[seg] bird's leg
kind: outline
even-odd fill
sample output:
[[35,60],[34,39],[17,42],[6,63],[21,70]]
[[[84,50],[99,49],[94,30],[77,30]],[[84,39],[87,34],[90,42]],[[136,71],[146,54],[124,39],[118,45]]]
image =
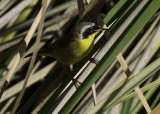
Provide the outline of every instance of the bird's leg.
[[82,83],[77,80],[73,78],[72,80],[74,84],[74,85],[76,88],[77,90],[79,88]]
[[70,66],[68,65],[63,65],[64,70],[68,73],[70,73]]
[[[79,87],[82,83],[76,80],[77,79],[72,79],[73,82],[76,88],[78,89]],[[96,66],[99,62],[97,59],[91,58],[90,57],[89,61],[96,64]],[[94,90],[93,94],[96,93],[95,94],[97,93],[96,92],[94,88],[93,87],[94,87],[96,86],[92,86],[92,90],[93,91]],[[95,100],[96,97],[95,96],[97,95],[93,95],[94,96],[94,101]],[[93,102],[95,103],[93,104],[96,104],[96,101]]]
[[[82,83],[77,80],[73,78],[72,80],[74,84],[74,85],[76,88],[77,90],[79,88]],[[65,69],[67,73],[68,73],[72,72],[70,70],[70,65],[63,65],[64,70]]]
[[99,62],[100,61],[94,58],[90,58],[89,61],[96,64],[96,66]]
[[[94,105],[95,107],[97,103],[96,94],[96,89],[95,84],[96,83],[92,84],[92,90],[94,103]],[[74,84],[74,85],[76,88],[77,90],[79,88],[82,83],[73,78],[72,80]],[[97,59],[91,58],[90,57],[89,61],[96,64],[96,66],[99,62]],[[67,65],[65,65],[63,66],[65,70],[69,73],[70,73],[70,67]]]

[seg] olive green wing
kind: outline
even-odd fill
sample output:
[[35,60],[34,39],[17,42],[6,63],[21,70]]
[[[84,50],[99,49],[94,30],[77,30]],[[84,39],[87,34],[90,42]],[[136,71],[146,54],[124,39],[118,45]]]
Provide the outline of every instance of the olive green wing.
[[41,49],[39,50],[38,54],[43,56],[47,56],[54,57],[55,53],[59,52],[60,51],[64,51],[68,49],[70,45],[70,44],[72,41],[70,39],[70,35],[67,35],[67,36],[57,40],[53,43],[48,46],[47,48]]

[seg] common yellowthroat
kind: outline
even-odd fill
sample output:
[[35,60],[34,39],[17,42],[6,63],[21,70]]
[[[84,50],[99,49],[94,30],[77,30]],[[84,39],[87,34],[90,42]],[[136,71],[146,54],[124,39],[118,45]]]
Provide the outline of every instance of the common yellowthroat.
[[81,60],[89,54],[93,48],[94,44],[94,39],[97,34],[104,29],[101,29],[93,23],[89,22],[83,22],[79,24],[70,32],[63,38],[57,40],[48,47],[43,49],[41,49],[38,51],[38,55],[45,56],[53,57],[57,59],[60,62],[64,64],[72,64],[76,63]]

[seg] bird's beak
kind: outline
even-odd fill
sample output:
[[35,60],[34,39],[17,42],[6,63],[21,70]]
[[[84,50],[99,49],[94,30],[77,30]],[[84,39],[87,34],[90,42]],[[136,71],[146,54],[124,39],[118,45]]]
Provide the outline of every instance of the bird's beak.
[[108,31],[108,28],[104,28],[96,27],[96,30],[94,31],[104,31],[102,30]]
[[109,29],[107,28],[101,28],[101,30],[103,30],[107,31]]
[[108,28],[103,28],[96,26],[94,28],[95,31],[104,31],[102,30],[107,31],[108,31]]

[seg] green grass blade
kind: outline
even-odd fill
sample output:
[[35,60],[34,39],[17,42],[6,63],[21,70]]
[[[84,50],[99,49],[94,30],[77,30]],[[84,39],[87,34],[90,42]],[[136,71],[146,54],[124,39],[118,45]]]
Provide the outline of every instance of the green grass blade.
[[[121,41],[118,41],[112,48],[103,58],[97,66],[90,74],[88,77],[80,87],[70,99],[66,104],[62,110],[60,112],[61,114],[65,113],[69,113],[83,96],[89,89],[91,86],[99,77],[105,70],[113,61],[116,57],[118,53],[122,51],[122,50],[128,43],[133,37],[137,32],[139,32],[146,23],[151,17],[159,8],[160,1],[158,0],[153,0],[146,9],[140,16],[136,21],[133,26],[132,25],[126,34],[125,34],[121,37]],[[109,106],[107,106],[107,109],[113,105],[113,104]],[[122,95],[121,93],[120,98]]]

